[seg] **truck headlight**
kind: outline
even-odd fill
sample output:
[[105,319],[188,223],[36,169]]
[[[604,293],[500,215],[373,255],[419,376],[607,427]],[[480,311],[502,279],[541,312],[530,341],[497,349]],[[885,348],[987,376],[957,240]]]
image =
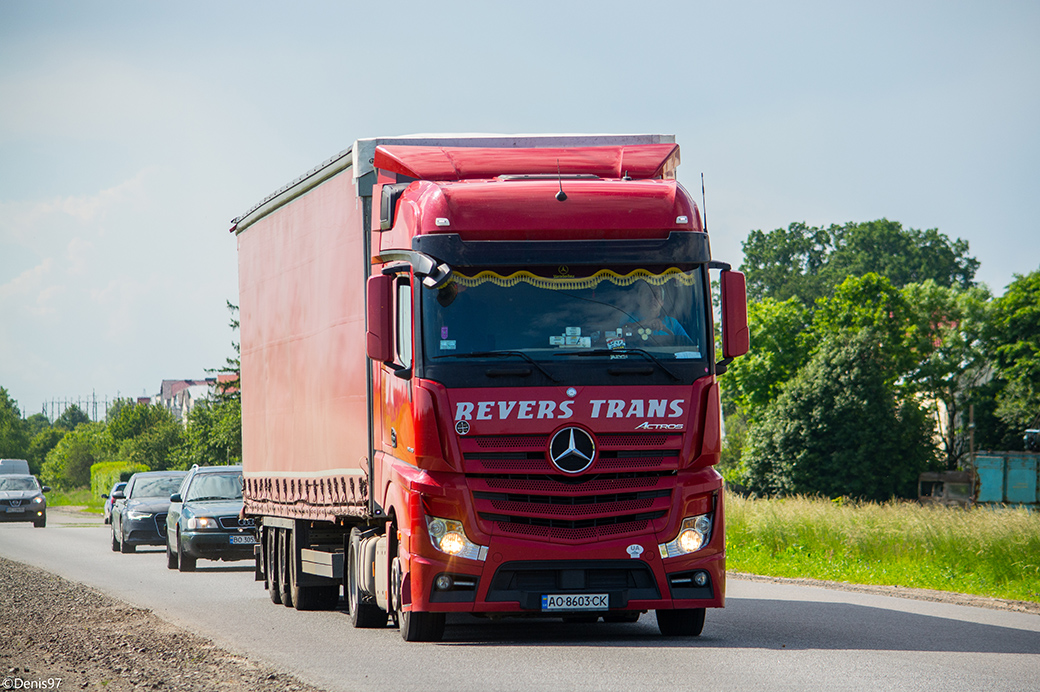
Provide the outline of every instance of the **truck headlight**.
[[667,543],[659,544],[659,548],[662,558],[674,557],[698,551],[704,547],[709,541],[711,536],[712,519],[710,514],[685,518],[675,539]]
[[426,521],[429,535],[432,543],[439,550],[451,556],[484,561],[489,548],[472,543],[466,536],[463,526],[460,521],[427,516]]
[[218,523],[215,518],[207,517],[199,517],[193,516],[188,519],[187,524],[187,530],[205,530],[218,528]]

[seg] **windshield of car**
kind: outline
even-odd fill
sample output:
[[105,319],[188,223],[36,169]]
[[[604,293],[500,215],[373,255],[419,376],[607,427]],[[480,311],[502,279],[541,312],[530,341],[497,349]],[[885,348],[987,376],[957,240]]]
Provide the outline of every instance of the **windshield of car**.
[[444,287],[422,291],[422,327],[425,358],[446,361],[505,351],[520,352],[533,360],[560,362],[560,354],[583,354],[608,360],[628,357],[624,349],[640,349],[661,360],[701,360],[707,358],[705,305],[702,268],[683,270],[675,267],[629,268],[593,268],[580,271],[561,266],[498,271],[455,269],[452,280]]
[[182,476],[161,476],[163,477],[143,478],[136,479],[130,493],[130,498],[161,497],[167,497],[176,492],[183,478]]
[[207,473],[196,475],[191,483],[184,501],[221,500],[237,500],[242,499],[242,474],[223,474]]
[[8,476],[0,475],[0,491],[26,491],[39,490],[39,487],[34,477],[28,476]]

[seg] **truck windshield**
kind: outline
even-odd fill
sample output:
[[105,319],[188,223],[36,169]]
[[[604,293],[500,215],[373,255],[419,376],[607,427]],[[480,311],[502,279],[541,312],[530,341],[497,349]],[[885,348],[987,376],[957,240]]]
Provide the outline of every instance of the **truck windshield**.
[[594,359],[641,359],[631,351],[639,348],[661,361],[704,360],[707,356],[703,268],[683,269],[671,267],[569,270],[565,267],[527,268],[502,271],[455,269],[452,281],[439,289],[424,289],[422,297],[422,327],[425,358],[443,362],[506,351],[519,353],[523,358],[566,366],[572,360],[561,356],[585,354]]

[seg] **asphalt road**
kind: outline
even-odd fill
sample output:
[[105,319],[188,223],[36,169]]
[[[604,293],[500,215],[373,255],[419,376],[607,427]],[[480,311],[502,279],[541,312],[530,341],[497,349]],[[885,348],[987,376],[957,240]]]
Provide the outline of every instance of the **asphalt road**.
[[125,555],[110,551],[110,530],[99,519],[51,511],[46,529],[35,529],[29,524],[0,524],[0,555],[42,568],[90,586],[204,636],[230,650],[271,665],[328,691],[362,690],[488,692],[499,690],[862,690],[1040,690],[1040,615],[1035,615],[810,587],[729,580],[726,609],[709,610],[703,636],[691,639],[660,637],[652,613],[631,624],[565,625],[557,621],[480,621],[466,615],[450,618],[442,644],[406,644],[395,629],[354,631],[345,612],[300,612],[271,604],[261,585],[253,581],[252,564],[200,561],[197,573],[167,571],[161,548]]

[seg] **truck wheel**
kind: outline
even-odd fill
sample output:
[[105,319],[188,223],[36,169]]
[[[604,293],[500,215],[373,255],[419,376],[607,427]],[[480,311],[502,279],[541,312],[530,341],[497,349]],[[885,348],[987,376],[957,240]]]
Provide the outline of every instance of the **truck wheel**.
[[667,636],[697,636],[701,634],[703,628],[705,616],[705,608],[692,609],[657,610],[656,615],[659,628],[662,635]]
[[346,589],[352,625],[356,628],[368,628],[385,627],[387,620],[387,614],[375,604],[373,596],[362,593],[358,581],[358,558],[360,546],[360,532],[355,528],[351,530],[348,552],[347,579]]
[[178,569],[179,562],[178,555],[170,548],[169,539],[167,536],[166,544],[167,568],[173,570]]
[[404,610],[401,591],[403,582],[403,577],[399,558],[394,558],[393,562],[392,587],[393,606],[395,610],[394,618],[398,625],[403,639],[409,642],[431,642],[442,641],[446,619],[446,613],[413,612]]
[[194,557],[189,555],[184,552],[181,543],[180,535],[178,533],[177,547],[178,569],[181,572],[190,572],[195,571],[197,559]]
[[266,529],[266,572],[268,584],[268,588],[270,600],[275,604],[281,604],[281,594],[279,582],[279,572],[277,554],[277,529],[271,528]]
[[277,542],[278,546],[277,555],[278,581],[281,604],[287,607],[293,607],[293,598],[290,581],[288,551],[288,532],[284,529],[276,529],[277,533]]

